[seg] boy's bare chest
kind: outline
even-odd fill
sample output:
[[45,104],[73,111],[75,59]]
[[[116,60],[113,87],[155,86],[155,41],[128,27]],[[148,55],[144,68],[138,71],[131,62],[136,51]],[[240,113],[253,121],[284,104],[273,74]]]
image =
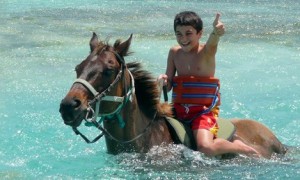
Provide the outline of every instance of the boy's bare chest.
[[187,55],[183,56],[179,56],[176,58],[174,60],[175,65],[178,73],[183,72],[186,74],[185,72],[190,72],[201,71],[202,68],[205,68],[206,65],[206,61],[203,55]]
[[185,75],[204,76],[212,76],[214,75],[215,67],[214,61],[213,59],[209,59],[209,57],[206,57],[205,54],[199,54],[195,55],[187,55],[177,56],[174,60],[175,65],[176,69],[178,75]]

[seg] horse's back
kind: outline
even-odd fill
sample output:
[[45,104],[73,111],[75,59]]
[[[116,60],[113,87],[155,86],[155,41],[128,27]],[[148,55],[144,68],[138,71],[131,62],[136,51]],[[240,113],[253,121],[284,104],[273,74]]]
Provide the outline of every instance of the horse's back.
[[271,157],[273,153],[282,154],[286,153],[286,149],[284,146],[278,139],[271,130],[261,123],[258,122],[253,120],[245,119],[233,119],[232,122],[236,127],[236,131],[234,139],[239,139],[241,140],[245,143],[251,146],[257,150],[265,157],[269,158]]

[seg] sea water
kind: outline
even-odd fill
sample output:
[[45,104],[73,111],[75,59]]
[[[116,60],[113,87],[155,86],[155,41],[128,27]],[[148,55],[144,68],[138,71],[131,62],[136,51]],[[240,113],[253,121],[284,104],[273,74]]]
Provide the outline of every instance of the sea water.
[[[153,0],[149,1],[50,0],[1,0],[0,5],[0,121],[0,179],[300,179],[300,173],[300,81],[300,2],[296,0],[255,0],[242,1],[238,0],[168,1]],[[115,156],[107,154],[104,139],[92,145],[87,144],[68,127],[63,122],[58,111],[60,102],[67,92],[75,78],[74,67],[89,54],[89,41],[93,31],[102,39],[112,43],[119,38],[125,40],[133,33],[131,49],[134,54],[126,58],[126,62],[139,61],[155,76],[165,72],[167,55],[170,47],[176,44],[173,28],[173,19],[175,14],[184,10],[196,11],[204,21],[204,32],[201,42],[205,43],[212,28],[212,24],[217,12],[221,13],[221,21],[226,25],[226,34],[222,37],[218,47],[216,76],[221,79],[222,104],[220,116],[224,118],[247,118],[254,119],[268,126],[286,146],[290,146],[288,154],[283,157],[274,157],[270,160],[241,157],[222,161],[206,157],[201,153],[192,151],[180,145],[174,145],[155,147],[145,154],[133,153],[126,153]],[[81,126],[88,136],[98,135],[97,129]]]

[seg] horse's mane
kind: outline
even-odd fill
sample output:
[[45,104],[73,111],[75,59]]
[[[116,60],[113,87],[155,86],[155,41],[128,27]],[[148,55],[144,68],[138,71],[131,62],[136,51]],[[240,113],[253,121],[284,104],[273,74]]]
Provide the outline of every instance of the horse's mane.
[[160,103],[160,100],[158,87],[156,79],[153,76],[150,72],[143,69],[141,63],[135,62],[131,62],[126,64],[129,70],[132,74],[134,78],[135,82],[135,88],[136,88],[135,92],[139,107],[148,118],[153,118],[155,115],[160,116],[172,116],[172,112],[171,107],[172,106],[167,103]]

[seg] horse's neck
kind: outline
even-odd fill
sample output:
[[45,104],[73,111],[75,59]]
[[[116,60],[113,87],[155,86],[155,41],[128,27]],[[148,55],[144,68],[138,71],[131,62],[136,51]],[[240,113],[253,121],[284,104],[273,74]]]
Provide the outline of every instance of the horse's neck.
[[104,126],[111,135],[120,142],[113,140],[110,138],[106,137],[106,141],[108,152],[112,153],[136,151],[140,152],[146,148],[147,144],[142,144],[146,142],[145,139],[149,139],[149,132],[145,131],[149,123],[144,115],[140,110],[134,95],[131,101],[127,102],[123,109],[121,110],[120,115],[125,123],[125,127],[121,128],[118,123],[118,120],[116,119],[110,122],[105,122]]
[[123,114],[124,120],[126,124],[127,130],[131,132],[130,134],[131,134],[134,136],[141,132],[144,128],[145,129],[149,121],[145,116],[139,107],[137,100],[135,95],[132,96],[132,101],[128,102],[125,107],[123,111]]

